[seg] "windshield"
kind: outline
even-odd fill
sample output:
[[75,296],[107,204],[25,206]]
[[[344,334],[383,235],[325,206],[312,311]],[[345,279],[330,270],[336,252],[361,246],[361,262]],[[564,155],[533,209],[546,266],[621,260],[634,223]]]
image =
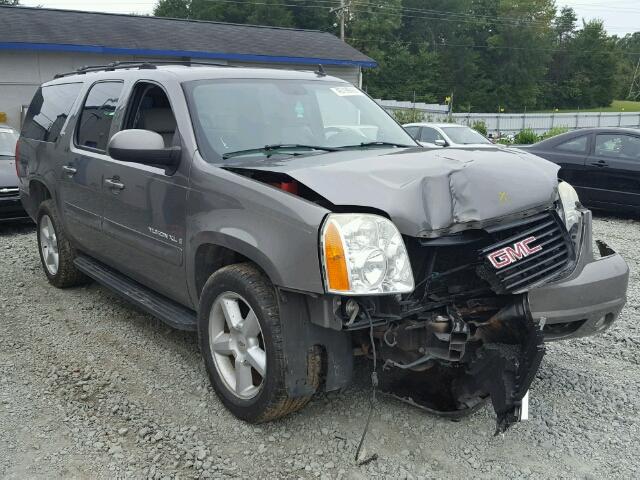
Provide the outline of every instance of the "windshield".
[[11,130],[6,130],[0,129],[0,156],[8,156],[13,157],[15,153],[15,149],[18,138],[18,134]]
[[[229,80],[211,80],[188,82],[185,87],[200,149],[205,159],[211,161],[243,155],[269,156],[276,154],[318,154],[344,147],[369,148],[390,144],[402,146],[417,146],[411,137],[376,103],[354,86],[338,82],[265,79]],[[285,150],[273,146],[289,146]]]
[[443,131],[451,140],[454,144],[492,144],[489,140],[476,131],[468,127],[440,127]]

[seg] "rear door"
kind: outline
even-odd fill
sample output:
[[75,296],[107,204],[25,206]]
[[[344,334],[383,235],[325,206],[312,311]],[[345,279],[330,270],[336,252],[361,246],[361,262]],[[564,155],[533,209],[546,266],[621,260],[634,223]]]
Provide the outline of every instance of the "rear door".
[[587,161],[590,181],[592,185],[591,200],[595,206],[622,205],[640,207],[640,135],[634,135],[629,133],[608,132],[595,134],[594,147]]
[[586,160],[591,147],[592,137],[589,132],[566,139],[561,139],[556,143],[541,151],[537,150],[535,145],[530,149],[531,153],[538,155],[559,165],[561,168],[559,175],[561,179],[566,181],[575,187],[584,203],[588,203],[591,192],[591,182],[586,165]]
[[107,144],[110,137],[113,119],[123,87],[123,81],[101,81],[91,85],[80,108],[73,139],[66,160],[61,166],[62,204],[68,231],[82,249],[102,259],[105,245],[104,238],[101,232],[101,226],[103,211],[103,183]]
[[[76,186],[63,167],[68,163],[73,135],[72,131],[83,83],[77,82],[59,83],[44,86],[38,89],[31,102],[24,120],[21,133],[20,162],[21,175],[27,175],[31,179],[37,179],[45,183],[52,192],[67,228],[67,232],[75,237],[75,225],[67,223],[66,203],[79,203],[74,199],[77,195]],[[39,205],[32,205],[36,210]],[[35,216],[36,211],[30,213]]]
[[[109,158],[104,178],[105,206],[104,210],[103,229],[109,240],[106,249],[110,261],[116,268],[142,283],[180,302],[187,304],[191,301],[187,295],[184,265],[185,221],[188,178],[181,172],[166,172],[164,167],[123,162]],[[166,147],[180,144],[180,137],[172,107],[167,94],[160,85],[147,81],[140,81],[133,86],[129,97],[121,130],[134,128],[154,131],[163,137]]]

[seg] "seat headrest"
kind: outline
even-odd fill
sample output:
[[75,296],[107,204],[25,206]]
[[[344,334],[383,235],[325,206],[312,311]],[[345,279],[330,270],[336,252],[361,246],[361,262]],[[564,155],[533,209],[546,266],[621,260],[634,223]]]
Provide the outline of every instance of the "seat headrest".
[[143,111],[142,123],[144,129],[153,131],[159,133],[173,133],[176,129],[176,121],[170,108],[156,108],[154,109],[148,109]]

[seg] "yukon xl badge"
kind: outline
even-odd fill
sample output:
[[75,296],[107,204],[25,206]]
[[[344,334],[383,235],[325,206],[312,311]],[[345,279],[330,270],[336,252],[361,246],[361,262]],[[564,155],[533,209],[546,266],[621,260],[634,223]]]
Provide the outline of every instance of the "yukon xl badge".
[[513,244],[513,246],[508,246],[495,251],[486,256],[487,258],[496,269],[501,269],[518,261],[542,250],[542,246],[530,246],[530,244],[536,240],[536,237],[532,236]]

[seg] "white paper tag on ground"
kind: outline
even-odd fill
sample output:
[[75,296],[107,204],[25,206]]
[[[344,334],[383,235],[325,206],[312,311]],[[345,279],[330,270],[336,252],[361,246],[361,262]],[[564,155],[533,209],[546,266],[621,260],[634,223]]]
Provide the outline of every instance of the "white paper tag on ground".
[[529,419],[529,391],[527,391],[523,398],[521,403],[520,414],[520,421],[525,421]]

